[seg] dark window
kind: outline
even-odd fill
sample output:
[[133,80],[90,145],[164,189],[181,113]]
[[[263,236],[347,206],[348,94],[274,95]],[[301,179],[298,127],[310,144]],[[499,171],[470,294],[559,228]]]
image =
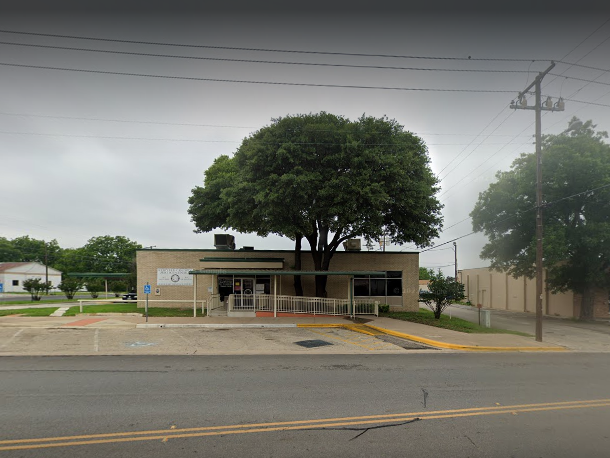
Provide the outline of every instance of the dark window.
[[386,278],[370,277],[354,277],[354,296],[402,296],[402,271],[386,271]]
[[371,296],[385,296],[386,294],[385,288],[386,284],[386,280],[384,279],[380,279],[374,278],[376,279],[371,279]]
[[387,296],[402,296],[402,280],[400,279],[388,279],[387,282]]
[[369,296],[369,279],[367,278],[355,278],[354,281],[354,296]]
[[12,286],[19,286],[19,280],[12,280]]

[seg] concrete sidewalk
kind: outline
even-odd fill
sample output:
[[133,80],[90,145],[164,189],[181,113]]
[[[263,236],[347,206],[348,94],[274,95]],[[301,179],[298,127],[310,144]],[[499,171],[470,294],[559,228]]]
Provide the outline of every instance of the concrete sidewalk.
[[300,317],[262,318],[195,317],[150,317],[147,323],[144,317],[124,316],[91,316],[82,315],[74,317],[20,317],[12,316],[0,317],[0,327],[73,329],[94,328],[119,328],[126,329],[172,327],[191,328],[204,327],[208,328],[237,327],[249,328],[264,327],[340,327],[364,333],[377,331],[440,348],[456,350],[509,351],[560,351],[565,349],[561,346],[535,342],[533,338],[507,334],[469,334],[388,318],[369,316],[363,316],[361,321],[366,321],[365,326],[344,317]]

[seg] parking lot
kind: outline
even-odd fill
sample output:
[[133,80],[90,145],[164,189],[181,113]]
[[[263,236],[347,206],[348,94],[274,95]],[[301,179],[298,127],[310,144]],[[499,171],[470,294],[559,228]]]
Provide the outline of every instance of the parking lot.
[[246,329],[165,328],[149,329],[121,328],[32,328],[7,327],[0,329],[0,355],[121,355],[154,354],[176,355],[227,354],[337,354],[401,353],[414,348],[408,341],[386,336],[372,336],[339,328],[278,328]]

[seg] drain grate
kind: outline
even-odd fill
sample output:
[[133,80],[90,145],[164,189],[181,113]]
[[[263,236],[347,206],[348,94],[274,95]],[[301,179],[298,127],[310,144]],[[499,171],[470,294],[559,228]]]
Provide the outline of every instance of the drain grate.
[[334,345],[331,343],[326,341],[315,339],[313,340],[307,340],[295,342],[294,343],[300,346],[307,348],[312,348],[325,346]]
[[416,342],[387,335],[375,335],[376,338],[385,342],[395,345],[404,349],[411,350],[417,350],[421,349],[432,350],[437,350],[436,348],[424,345]]

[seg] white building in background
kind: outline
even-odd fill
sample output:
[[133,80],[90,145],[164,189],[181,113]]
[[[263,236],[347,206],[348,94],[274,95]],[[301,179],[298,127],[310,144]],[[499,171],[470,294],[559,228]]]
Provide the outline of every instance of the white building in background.
[[[28,279],[35,278],[39,278],[43,281],[45,281],[47,273],[45,265],[37,262],[0,262],[0,283],[3,284],[3,292],[24,292],[23,286],[23,282]],[[62,272],[54,268],[48,267],[48,279],[51,283],[54,289],[61,283],[61,276]]]

